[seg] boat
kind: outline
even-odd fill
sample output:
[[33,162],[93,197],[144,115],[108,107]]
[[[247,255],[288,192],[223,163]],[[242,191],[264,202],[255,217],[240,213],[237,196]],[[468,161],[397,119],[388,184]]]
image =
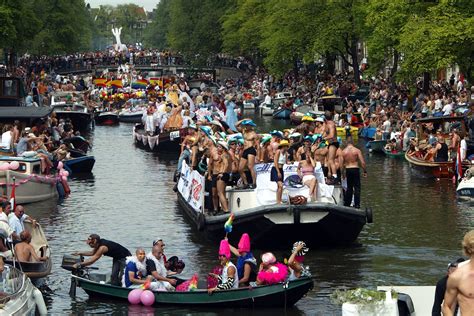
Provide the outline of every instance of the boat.
[[65,169],[69,172],[73,174],[84,173],[88,173],[92,172],[93,167],[95,163],[95,157],[93,156],[92,156],[85,155],[81,156],[65,160],[62,161]]
[[104,111],[96,113],[95,118],[95,123],[98,125],[105,125],[109,126],[114,125],[118,125],[119,123],[119,116],[117,113],[110,111]]
[[288,108],[282,107],[275,109],[272,115],[274,119],[289,119],[292,112],[292,110]]
[[244,100],[243,105],[243,109],[246,110],[254,110],[256,107],[255,103],[250,100]]
[[[417,119],[416,122],[417,126],[416,137],[418,143],[425,142],[427,141],[427,126],[432,127],[434,131],[441,131],[441,137],[448,138],[448,134],[453,128],[457,128],[461,139],[462,139],[467,132],[466,121],[466,117],[462,116],[445,116],[441,117],[432,117]],[[416,157],[412,151],[406,151],[405,158],[409,163],[412,171],[419,176],[429,178],[451,178],[455,176],[456,170],[455,161],[451,160],[443,162],[431,162]],[[473,150],[468,145],[468,151]],[[448,141],[447,144],[449,146]]]
[[384,153],[384,149],[386,144],[387,144],[387,140],[372,140],[367,143],[366,147],[370,149],[371,152]]
[[82,131],[86,131],[91,128],[92,116],[88,109],[84,104],[80,103],[67,103],[65,104],[58,104],[52,105],[53,111],[58,119],[67,119],[71,120],[74,130]]
[[136,146],[147,150],[156,151],[161,151],[165,150],[170,151],[179,151],[180,149],[181,143],[185,136],[189,134],[189,129],[185,128],[176,130],[163,132],[156,135],[149,135],[145,132],[143,124],[136,124],[133,129],[133,136],[134,142]]
[[0,186],[1,194],[4,196],[10,197],[13,186],[15,183],[15,197],[16,203],[20,204],[37,202],[58,197],[58,192],[57,188],[58,178],[54,175],[47,175],[42,173],[41,170],[40,159],[36,157],[20,157],[0,156],[0,166],[5,165],[7,162],[11,166],[16,164],[19,166],[14,170],[0,170]]
[[0,123],[7,123],[11,124],[13,121],[17,120],[24,124],[24,126],[34,126],[33,123],[41,119],[41,120],[45,120],[49,117],[52,112],[52,109],[48,107],[34,107],[12,106],[0,106]]
[[15,107],[17,108],[26,105],[25,98],[27,95],[22,79],[17,77],[8,77],[0,76],[0,106],[3,107],[5,106],[10,107]]
[[260,105],[260,109],[261,115],[265,116],[269,116],[273,115],[274,109],[274,105],[272,104],[269,105],[265,103],[263,103]]
[[0,315],[26,316],[43,315],[47,315],[47,309],[41,292],[36,288],[28,277],[21,271],[11,265],[5,264],[4,272],[1,274],[0,281],[2,281],[0,287],[2,294],[0,298]]
[[[313,287],[313,280],[309,277],[302,277],[296,280],[277,284],[216,291],[211,295],[208,294],[207,289],[201,288],[187,292],[166,291],[154,292],[155,300],[154,305],[160,306],[167,305],[201,307],[251,308],[260,307],[291,307],[309,292]],[[108,279],[108,275],[98,273],[82,272],[85,270],[80,270],[71,275],[73,286],[81,287],[91,298],[99,298],[116,299],[127,301],[129,293],[134,289],[107,284],[103,279]]]
[[40,224],[38,222],[35,227],[29,220],[24,221],[25,229],[31,233],[32,237],[31,244],[35,250],[36,254],[40,257],[45,257],[49,258],[45,261],[35,262],[21,262],[17,261],[10,257],[5,259],[5,263],[16,267],[28,276],[33,282],[44,277],[48,276],[51,272],[52,265],[51,252],[48,242]]
[[65,138],[61,141],[64,143],[69,145],[74,150],[69,151],[74,152],[79,151],[80,153],[79,155],[75,156],[73,154],[73,157],[78,157],[83,155],[87,153],[90,147],[90,144],[84,137],[80,136],[72,136],[74,137]]
[[121,111],[118,116],[120,122],[131,123],[141,123],[144,112],[144,110],[142,110],[130,111],[129,109],[125,110],[125,109]]
[[404,159],[405,155],[405,152],[403,151],[397,151],[395,152],[384,149],[383,150],[384,154],[388,157],[391,158]]
[[[353,140],[359,139],[358,138],[358,128],[354,126],[350,126],[350,134]],[[337,133],[337,137],[346,138],[346,128],[344,127],[336,127]]]
[[470,199],[474,199],[474,175],[470,170],[474,170],[471,166],[471,169],[467,170],[465,175],[460,181],[457,187],[456,191],[459,198]]
[[[232,234],[228,234],[231,243],[237,243],[242,233],[249,233],[252,237],[252,241],[255,245],[263,247],[289,247],[291,241],[287,238],[290,234],[294,240],[303,240],[311,246],[348,245],[354,242],[362,229],[367,222],[372,222],[372,212],[370,208],[364,210],[343,206],[343,190],[341,186],[326,186],[327,192],[325,196],[321,195],[315,202],[308,202],[302,205],[284,204],[275,204],[275,191],[271,189],[270,178],[271,164],[260,164],[255,166],[257,171],[257,189],[240,189],[228,187],[226,193],[229,203],[229,208],[235,214]],[[211,239],[217,239],[221,237],[224,224],[229,218],[229,214],[213,215],[205,211],[204,188],[204,178],[197,171],[193,171],[184,163],[180,175],[177,188],[178,202],[193,226],[207,235]],[[306,195],[310,192],[307,187],[303,187],[302,193],[285,186],[285,191],[293,191],[293,195]],[[285,175],[296,174],[296,165],[285,167]],[[320,182],[317,187],[324,187]]]
[[309,105],[299,105],[290,115],[290,120],[291,124],[295,125],[299,125],[300,124],[303,117],[304,116],[308,115],[312,117],[313,118],[315,118],[319,116],[324,115],[324,111],[315,111],[313,110],[313,106]]

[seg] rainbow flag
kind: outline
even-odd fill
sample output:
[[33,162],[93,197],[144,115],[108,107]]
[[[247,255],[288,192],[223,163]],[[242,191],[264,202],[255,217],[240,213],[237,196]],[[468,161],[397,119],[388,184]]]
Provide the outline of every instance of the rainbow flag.
[[234,218],[234,213],[231,213],[228,220],[226,222],[224,226],[225,232],[228,233],[232,232],[232,226]]
[[93,79],[93,84],[98,87],[106,87],[108,82],[109,81],[105,78],[97,78]]
[[132,89],[146,89],[147,85],[148,85],[148,81],[144,79],[140,79],[135,81],[131,84]]
[[117,80],[113,80],[108,83],[108,86],[111,86],[117,88],[123,88],[123,83],[121,79],[115,79]]

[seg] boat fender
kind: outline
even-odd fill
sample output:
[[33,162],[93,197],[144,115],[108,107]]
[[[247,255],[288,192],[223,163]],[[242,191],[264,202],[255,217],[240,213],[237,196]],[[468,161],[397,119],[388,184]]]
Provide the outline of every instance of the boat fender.
[[199,213],[197,217],[197,228],[200,232],[201,231],[205,228],[206,224],[206,222],[205,215],[203,213]]
[[36,304],[37,310],[40,315],[47,315],[47,309],[45,304],[44,299],[41,292],[36,288],[34,288],[33,292],[33,296]]
[[68,181],[61,178],[61,180],[60,181],[64,189],[65,193],[66,196],[70,194],[71,192],[70,188],[67,182]]
[[366,209],[366,217],[367,223],[373,223],[373,215],[372,208],[368,207]]

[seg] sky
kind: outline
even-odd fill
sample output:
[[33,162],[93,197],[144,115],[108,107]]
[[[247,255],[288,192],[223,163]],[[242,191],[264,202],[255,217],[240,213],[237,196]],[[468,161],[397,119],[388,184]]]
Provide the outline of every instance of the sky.
[[160,0],[141,0],[137,1],[129,0],[85,0],[85,3],[90,3],[91,7],[93,8],[98,7],[101,5],[113,5],[124,4],[133,3],[138,5],[144,7],[146,11],[152,11],[156,6],[159,1]]

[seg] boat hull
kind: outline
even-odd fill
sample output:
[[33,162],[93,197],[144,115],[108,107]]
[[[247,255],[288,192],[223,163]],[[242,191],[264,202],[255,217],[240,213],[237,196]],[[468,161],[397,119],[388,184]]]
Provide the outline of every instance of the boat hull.
[[91,128],[92,117],[90,113],[80,112],[76,112],[70,111],[72,112],[64,111],[55,111],[57,119],[70,119],[73,125],[75,131],[76,130],[82,131],[86,131]]
[[411,169],[416,175],[427,178],[452,178],[455,174],[455,164],[453,161],[443,162],[429,162],[415,158],[409,156],[407,151],[405,154],[405,159],[409,162]]
[[401,159],[405,160],[405,152],[402,152],[404,151],[394,153],[386,150],[383,150],[383,151],[386,156],[390,158]]
[[137,114],[119,114],[119,120],[120,122],[131,123],[141,123],[142,121],[142,119],[143,113],[139,113]]
[[[12,266],[7,266],[10,270],[10,274],[13,275],[10,281],[16,290],[14,294],[11,295],[11,299],[6,298],[5,302],[1,308],[0,315],[27,316],[34,316],[36,312],[37,306],[37,301],[35,297],[35,292],[37,290],[28,277],[23,273]],[[45,310],[44,301],[41,301]],[[5,295],[8,293],[4,293]]]
[[97,117],[96,115],[95,121],[97,125],[109,125],[107,126],[115,125],[119,124],[119,117],[117,114],[113,113],[100,113]]
[[182,141],[188,133],[188,128],[186,128],[170,132],[166,132],[151,136],[145,134],[143,128],[142,130],[141,125],[134,126],[133,136],[134,142],[137,147],[151,151],[158,151],[156,152],[164,151],[179,152]]
[[459,184],[456,191],[459,198],[472,199],[474,199],[474,177],[469,178],[471,179],[465,179],[467,178],[462,179]]
[[[279,205],[263,206],[238,212],[234,212],[235,216],[234,220],[233,231],[229,238],[232,243],[238,243],[241,234],[248,233],[252,236],[252,241],[256,246],[267,247],[289,247],[293,240],[304,240],[309,245],[319,247],[346,245],[353,243],[357,238],[367,221],[366,212],[353,208],[318,202],[301,205]],[[223,227],[229,215],[211,216],[195,211],[184,199],[178,191],[178,201],[187,216],[196,228],[205,232],[210,239],[217,239],[221,238]],[[287,239],[290,234],[292,240]]]
[[371,149],[372,152],[383,153],[384,153],[384,149],[386,144],[387,144],[387,140],[372,140],[374,141],[370,141],[367,143],[367,147]]
[[292,112],[292,110],[288,109],[277,109],[279,110],[275,110],[272,115],[274,119],[290,119],[290,116]]
[[[41,176],[41,178],[13,171],[0,171],[0,182],[9,184],[13,184],[13,178],[15,178],[15,182],[17,185],[15,189],[15,201],[19,204],[24,204],[42,201],[58,197],[55,178]],[[8,185],[3,187],[4,195],[9,197],[11,195],[12,185]],[[40,179],[48,179],[44,181]]]
[[82,156],[84,157],[79,157],[67,160],[64,160],[63,163],[66,169],[70,170],[73,174],[80,173],[88,173],[92,172],[93,167],[95,163],[95,159],[94,156]]
[[[313,281],[309,278],[305,277],[292,281],[287,284],[279,284],[249,288],[242,288],[223,291],[217,291],[210,295],[204,290],[198,290],[186,292],[154,292],[155,298],[155,305],[173,305],[203,307],[237,307],[242,308],[265,307],[291,307],[309,291],[313,288]],[[118,299],[126,301],[129,293],[132,289],[105,284],[103,284],[73,275],[77,285],[83,289],[90,297],[107,298]]]

